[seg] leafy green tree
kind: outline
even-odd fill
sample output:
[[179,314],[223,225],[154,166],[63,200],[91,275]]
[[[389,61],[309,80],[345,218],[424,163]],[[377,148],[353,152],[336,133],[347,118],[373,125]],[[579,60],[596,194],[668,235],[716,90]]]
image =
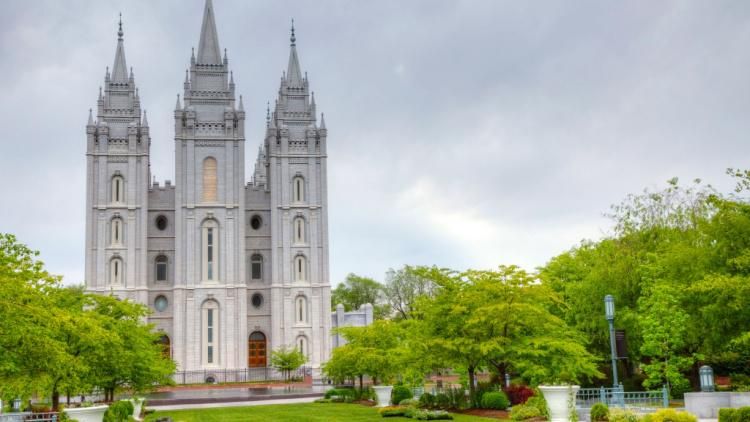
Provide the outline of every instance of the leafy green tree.
[[271,366],[283,373],[286,381],[290,381],[291,372],[296,370],[304,364],[307,360],[307,359],[302,351],[295,347],[282,346],[272,352],[270,359]]
[[383,319],[387,314],[389,310],[383,303],[383,285],[376,281],[370,278],[358,276],[354,274],[349,274],[344,281],[337,286],[332,292],[332,297],[331,302],[333,311],[338,303],[343,304],[346,311],[358,310],[362,305],[369,303],[373,305],[374,319]]
[[392,310],[392,313],[396,318],[405,319],[413,318],[412,311],[417,299],[423,296],[432,296],[434,289],[434,283],[430,280],[420,276],[414,267],[407,266],[398,270],[389,269],[386,275],[386,283],[383,290],[386,299]]

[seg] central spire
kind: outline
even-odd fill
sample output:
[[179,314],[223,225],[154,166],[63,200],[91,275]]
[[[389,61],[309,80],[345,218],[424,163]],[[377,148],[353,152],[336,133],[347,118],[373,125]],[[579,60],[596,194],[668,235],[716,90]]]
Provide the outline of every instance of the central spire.
[[303,83],[299,62],[296,49],[296,39],[294,25],[294,20],[292,19],[290,43],[290,53],[287,72],[286,76],[288,80],[288,85],[291,87],[302,87]]
[[221,65],[222,63],[212,2],[211,0],[206,0],[198,49],[197,60],[197,64],[208,64]]
[[118,41],[112,75],[112,83],[125,84],[128,82],[128,76],[124,50],[123,32],[121,14],[120,17],[118,31]]

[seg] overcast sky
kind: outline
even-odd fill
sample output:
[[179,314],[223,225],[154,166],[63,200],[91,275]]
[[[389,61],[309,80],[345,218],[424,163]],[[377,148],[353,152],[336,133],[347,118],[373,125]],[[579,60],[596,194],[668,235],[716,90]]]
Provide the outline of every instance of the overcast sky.
[[[750,2],[692,1],[317,1],[246,1],[214,0],[220,46],[228,49],[230,64],[247,112],[246,176],[250,178],[257,149],[263,139],[266,101],[273,103],[288,56],[290,18],[295,18],[299,56],[329,130],[329,213],[332,285],[352,272],[382,280],[385,270],[408,264],[434,264],[457,269],[484,268],[513,263],[532,269],[585,238],[600,238],[612,225],[602,214],[628,194],[659,186],[674,175],[687,182],[698,177],[726,190],[733,182],[723,175],[726,167],[750,168]],[[197,46],[204,1],[5,1],[0,16],[0,199],[0,232],[9,232],[39,251],[50,269],[72,284],[84,281],[85,124],[115,53],[117,15],[123,13],[127,63],[134,68],[143,106],[149,112],[152,172],[159,180],[174,179],[173,108],[193,46]]]

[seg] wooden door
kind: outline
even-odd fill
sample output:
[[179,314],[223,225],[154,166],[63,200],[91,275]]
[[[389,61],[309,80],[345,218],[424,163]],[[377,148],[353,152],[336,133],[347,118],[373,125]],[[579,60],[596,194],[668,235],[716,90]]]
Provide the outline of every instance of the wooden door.
[[255,367],[266,367],[266,339],[264,334],[260,332],[254,332],[249,336],[248,345],[248,366],[252,368]]

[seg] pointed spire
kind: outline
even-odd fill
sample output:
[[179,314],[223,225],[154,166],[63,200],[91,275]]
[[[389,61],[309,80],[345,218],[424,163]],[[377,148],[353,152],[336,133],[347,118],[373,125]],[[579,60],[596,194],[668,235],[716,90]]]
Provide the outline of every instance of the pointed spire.
[[228,64],[228,61],[227,50],[228,49],[224,48],[224,52],[223,61],[224,64]]
[[88,123],[86,123],[90,126],[93,126],[94,124],[92,112],[92,111],[91,107],[89,110]]
[[315,107],[315,101],[314,92],[315,91],[311,92],[311,106],[314,107]]
[[320,129],[326,129],[325,121],[324,117],[324,113],[321,113],[321,118]]
[[234,71],[230,71],[230,84],[233,85],[234,85],[233,72]]
[[297,55],[296,46],[296,39],[294,29],[294,23],[292,19],[290,54],[286,75],[288,86],[297,87],[302,87],[302,75],[300,69],[299,60]]
[[206,0],[205,4],[199,44],[198,49],[197,62],[200,64],[214,64],[219,65],[223,63],[220,55],[220,50],[214,15],[212,0]]
[[123,33],[122,26],[121,15],[120,18],[118,36],[118,40],[112,75],[112,82],[115,83],[126,84],[128,81],[128,74],[124,51]]
[[239,98],[239,103],[238,110],[240,111],[244,111],[243,98],[241,94]]
[[143,112],[142,126],[148,126],[147,114],[145,108]]
[[177,94],[176,108],[174,109],[179,110],[183,109],[182,108],[180,100],[180,96],[181,95]]
[[187,84],[189,83],[189,71],[187,68],[185,71],[185,78],[184,83]]
[[102,87],[100,85],[99,90],[99,95],[98,100],[100,101],[104,100],[103,99]]
[[267,102],[267,109],[266,120],[267,124],[269,123],[271,118],[270,115],[270,102]]

